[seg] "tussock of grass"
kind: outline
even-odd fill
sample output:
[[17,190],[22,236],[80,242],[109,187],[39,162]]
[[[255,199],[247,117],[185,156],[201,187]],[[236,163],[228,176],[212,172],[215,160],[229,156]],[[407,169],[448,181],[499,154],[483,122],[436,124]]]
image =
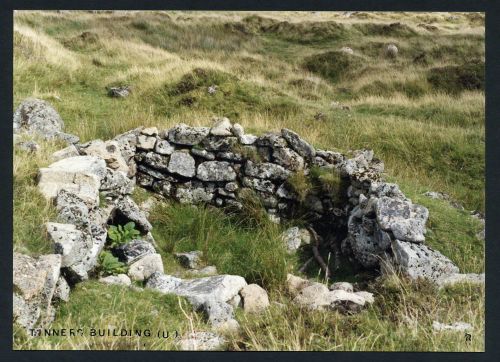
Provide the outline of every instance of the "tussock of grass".
[[313,55],[305,59],[304,63],[304,67],[311,72],[316,73],[333,82],[343,79],[344,80],[351,76],[363,66],[363,59],[354,55],[350,55],[340,51],[331,51],[329,52]]
[[465,90],[484,90],[484,62],[473,62],[468,64],[457,66],[448,66],[430,69],[427,78],[430,83],[436,88],[451,93],[458,93]]
[[250,283],[257,283],[268,288],[279,288],[283,285],[288,268],[285,248],[280,238],[280,227],[262,218],[262,214],[258,216],[258,228],[252,224],[248,225],[249,219],[238,223],[238,216],[228,215],[221,210],[210,207],[201,207],[195,208],[191,206],[165,203],[157,206],[151,216],[150,220],[153,225],[153,235],[162,252],[166,254],[196,250],[203,251],[206,264],[216,266],[219,273],[241,275]]

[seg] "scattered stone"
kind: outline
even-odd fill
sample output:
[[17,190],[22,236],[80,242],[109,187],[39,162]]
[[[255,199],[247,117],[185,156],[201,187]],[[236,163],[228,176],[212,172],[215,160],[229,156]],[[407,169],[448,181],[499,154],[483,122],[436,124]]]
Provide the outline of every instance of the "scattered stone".
[[59,276],[58,280],[57,281],[53,296],[53,300],[59,300],[65,302],[69,301],[70,287],[66,280],[63,276]]
[[186,177],[192,177],[195,175],[196,171],[195,165],[195,161],[192,156],[185,152],[176,151],[171,154],[170,159],[168,166],[168,171],[175,174]]
[[76,229],[76,226],[72,224],[64,224],[49,222],[45,224],[49,239],[52,241],[55,253],[61,255],[61,267],[64,267],[66,275],[69,281],[73,283],[88,279],[88,272],[94,268],[97,264],[97,259],[99,254],[104,246],[105,239],[93,238]]
[[128,264],[132,264],[137,260],[147,255],[154,254],[156,253],[154,246],[150,243],[144,240],[139,239],[135,239],[120,245],[113,249],[113,254],[117,257],[122,261]]
[[480,274],[476,274],[472,273],[467,274],[453,273],[454,274],[444,275],[437,280],[437,285],[441,288],[446,286],[453,285],[458,283],[485,284],[485,273]]
[[225,342],[223,338],[216,334],[211,332],[194,332],[179,341],[179,349],[189,351],[205,351],[220,350]]
[[252,313],[259,313],[265,310],[270,305],[268,296],[266,291],[257,284],[250,284],[241,289],[240,294],[243,299],[243,307],[245,312]]
[[168,293],[186,297],[195,307],[199,307],[205,301],[209,299],[214,299],[219,301],[226,302],[238,294],[241,289],[248,284],[242,276],[228,275],[220,275],[193,279],[185,280],[160,273],[155,273],[147,280],[146,287],[158,290],[163,293]]
[[404,201],[384,196],[379,199],[375,206],[377,221],[383,231],[392,231],[395,238],[399,240],[420,243],[425,241],[425,224],[428,218],[428,210],[422,206],[413,204],[409,201]]
[[64,127],[64,123],[57,111],[47,102],[36,98],[26,98],[19,106],[16,110],[13,116],[13,129],[14,133],[18,133],[25,132],[29,134],[39,135],[45,139],[52,139],[56,138],[61,139],[70,143],[77,143],[80,139],[73,135],[67,134],[63,132]]
[[396,45],[394,44],[389,44],[386,48],[386,55],[391,58],[396,58],[398,54],[398,49]]
[[297,227],[292,227],[283,232],[282,238],[286,245],[288,253],[293,253],[303,245],[310,244],[311,238],[309,231],[306,229],[301,229]]
[[75,146],[75,145],[72,144],[67,147],[53,153],[51,157],[53,162],[55,162],[63,159],[80,155],[78,150]]
[[201,265],[201,260],[202,252],[200,251],[190,251],[192,252],[180,253],[174,253],[174,256],[178,259],[182,266],[189,269],[199,269]]
[[472,325],[468,323],[462,322],[456,322],[450,325],[444,324],[437,321],[433,321],[432,326],[435,331],[448,331],[446,330],[455,331],[461,331],[472,330]]
[[118,87],[110,87],[108,90],[108,96],[118,98],[125,98],[129,96],[131,92],[131,87],[129,86],[122,86]]
[[394,264],[412,279],[425,278],[435,282],[444,276],[452,274],[458,274],[459,270],[450,260],[436,250],[433,250],[422,244],[417,244],[398,240],[394,240],[391,245],[394,255],[393,260]]
[[90,141],[86,146],[79,149],[80,153],[90,156],[95,156],[104,159],[108,167],[114,170],[121,171],[125,173],[129,172],[129,168],[126,162],[121,153],[120,148],[117,141],[112,141],[114,140],[104,142],[101,140]]
[[23,151],[25,151],[31,153],[37,153],[40,148],[40,147],[36,142],[32,141],[26,141],[24,142],[20,142],[16,144],[17,148],[18,148]]
[[125,274],[120,274],[116,275],[112,275],[105,277],[99,278],[99,282],[107,284],[120,285],[129,286],[131,285],[131,281],[129,277]]
[[339,50],[342,52],[350,55],[353,55],[354,53],[353,49],[349,47],[343,47]]
[[215,275],[217,274],[217,270],[215,266],[206,266],[206,267],[199,269],[193,269],[189,270],[190,273],[194,275],[203,275],[207,276],[211,275]]
[[135,223],[136,228],[144,234],[148,232],[152,229],[152,225],[150,223],[147,219],[144,213],[128,195],[119,201],[115,206],[112,213],[114,217],[123,217],[126,219]]
[[160,254],[148,254],[134,262],[129,266],[128,275],[132,280],[136,281],[140,281],[148,279],[152,275],[156,272],[163,273],[163,263]]

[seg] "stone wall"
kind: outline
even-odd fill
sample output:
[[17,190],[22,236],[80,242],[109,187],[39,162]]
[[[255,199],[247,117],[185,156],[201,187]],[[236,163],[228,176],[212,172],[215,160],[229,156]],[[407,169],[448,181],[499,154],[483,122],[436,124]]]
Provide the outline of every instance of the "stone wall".
[[[371,150],[355,150],[350,157],[338,152],[315,149],[311,144],[289,129],[283,129],[278,133],[269,132],[259,136],[245,134],[243,127],[224,118],[216,121],[212,127],[192,127],[182,124],[160,131],[155,128],[140,128],[118,136],[113,141],[95,141],[78,146],[78,154],[97,155],[105,158],[109,167],[126,172],[140,186],[183,203],[207,203],[217,206],[242,208],[241,196],[249,191],[259,198],[272,220],[291,219],[299,213],[308,219],[324,240],[332,239],[341,245],[342,253],[366,268],[373,269],[387,263],[402,269],[414,278],[423,277],[436,280],[443,274],[457,273],[458,269],[446,257],[424,245],[428,211],[425,207],[413,204],[399,189],[398,185],[382,182],[383,162],[375,158]],[[314,178],[313,172],[339,178],[333,189],[326,192],[321,182],[300,196],[291,180],[298,174],[302,174],[307,182]],[[118,148],[123,159],[116,156]]]

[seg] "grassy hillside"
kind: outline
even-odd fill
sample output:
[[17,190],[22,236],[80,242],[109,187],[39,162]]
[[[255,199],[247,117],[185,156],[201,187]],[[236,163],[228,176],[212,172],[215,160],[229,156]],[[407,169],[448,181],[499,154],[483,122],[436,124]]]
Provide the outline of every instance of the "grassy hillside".
[[[447,193],[468,210],[484,210],[484,15],[469,13],[356,13],[348,17],[341,13],[161,12],[16,12],[14,19],[14,108],[28,95],[48,100],[64,118],[67,132],[76,134],[84,141],[98,138],[106,139],[140,125],[165,128],[181,122],[193,125],[209,125],[213,116],[226,116],[256,134],[285,127],[293,129],[319,148],[346,151],[367,147],[385,162],[388,179],[399,184],[410,198],[430,209],[428,243],[452,259],[463,272],[484,272],[484,243],[475,236],[482,226],[465,211],[454,209],[447,201],[431,200],[421,194],[429,190]],[[480,287],[460,286],[443,292],[427,285],[411,285],[404,281],[375,282],[368,285],[377,297],[375,307],[351,318],[334,313],[299,314],[283,293],[282,282],[287,271],[295,272],[302,262],[286,256],[275,242],[282,228],[258,219],[251,226],[222,213],[167,204],[156,207],[152,213],[153,233],[161,247],[166,271],[183,273],[170,253],[196,248],[206,251],[207,261],[225,273],[236,273],[267,287],[272,298],[285,304],[286,314],[278,306],[259,318],[238,317],[244,329],[240,335],[230,337],[229,349],[409,350],[484,350],[484,290]],[[14,249],[34,255],[51,251],[39,226],[55,214],[37,190],[34,178],[38,168],[50,164],[49,155],[61,145],[43,143],[43,150],[34,158],[16,150],[14,160]],[[80,323],[110,318],[110,325],[123,312],[130,328],[150,323],[145,311],[130,312],[129,303],[143,299],[164,309],[164,301],[145,293],[127,294],[92,283],[83,283],[69,303],[58,312],[56,324]],[[20,331],[16,338],[18,348],[97,348],[99,340],[25,339]],[[431,328],[432,320],[470,322],[474,327],[473,343],[466,343],[461,333],[435,336]],[[91,309],[85,304],[88,298],[102,298],[98,294],[121,295],[113,313],[104,302]],[[132,85],[132,95],[124,99],[108,98],[106,87],[123,84]],[[181,330],[191,329],[188,319],[173,304],[170,312]],[[123,348],[171,348],[171,344],[150,343],[143,347],[135,340]],[[388,57],[384,50],[390,42],[400,49],[397,58]],[[343,47],[353,48],[352,56],[339,50]],[[358,276],[345,274],[337,277],[363,280]],[[218,86],[214,95],[207,92],[208,86]],[[111,340],[106,348],[121,348]],[[315,268],[309,275],[319,275]]]

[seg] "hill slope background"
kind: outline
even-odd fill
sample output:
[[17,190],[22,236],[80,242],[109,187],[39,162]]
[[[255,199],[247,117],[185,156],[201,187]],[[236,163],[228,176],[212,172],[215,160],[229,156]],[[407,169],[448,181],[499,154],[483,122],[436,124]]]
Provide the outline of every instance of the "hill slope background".
[[[16,12],[14,30],[14,108],[29,95],[48,100],[65,120],[66,131],[78,135],[82,142],[98,138],[107,139],[138,126],[168,127],[181,122],[193,125],[209,125],[213,116],[225,116],[256,134],[290,127],[319,148],[343,151],[370,147],[386,164],[387,179],[398,183],[411,200],[430,208],[428,243],[452,259],[463,272],[484,272],[484,241],[476,236],[482,226],[468,211],[484,211],[484,15],[475,13],[314,13],[283,12],[255,13],[241,12]],[[229,349],[412,350],[484,350],[484,291],[482,287],[460,286],[440,291],[429,285],[410,284],[403,280],[377,282],[371,287],[382,300],[369,310],[353,317],[320,312],[305,316],[291,306],[279,287],[280,278],[301,266],[300,261],[262,258],[272,247],[269,242],[248,244],[248,240],[273,240],[280,231],[265,223],[256,229],[240,228],[224,216],[168,203],[152,210],[153,234],[164,250],[164,265],[171,265],[171,272],[182,272],[171,256],[171,251],[185,251],[208,243],[234,246],[218,268],[222,272],[253,275],[276,269],[265,281],[272,297],[286,304],[286,312],[274,306],[264,317],[239,316],[244,332],[230,338]],[[79,284],[71,301],[60,308],[56,325],[107,323],[113,325],[122,323],[128,328],[150,324],[191,328],[177,301],[147,293],[124,293],[118,288],[105,289],[92,282]],[[55,213],[38,192],[34,179],[38,168],[50,164],[49,155],[61,145],[40,142],[44,149],[34,157],[14,151],[14,249],[34,255],[51,251],[40,226]],[[26,340],[19,331],[15,340],[17,348],[174,348],[173,344],[129,340],[48,338]],[[436,336],[431,329],[432,320],[451,321],[462,320],[472,323],[476,337],[468,344],[460,333]],[[108,98],[106,87],[130,84],[133,93],[125,99]],[[422,195],[425,191],[439,191],[448,194],[466,210],[455,209],[446,200],[432,200]],[[387,57],[386,45],[395,44],[399,51],[397,57]],[[189,316],[199,329],[207,326],[192,312]],[[240,265],[242,256],[253,255],[246,269]],[[170,318],[152,318],[149,312],[153,309]],[[353,48],[353,55],[341,51],[342,46]],[[104,301],[90,308],[89,300]],[[137,299],[149,307],[136,308]],[[210,94],[206,89],[216,85],[216,93]],[[104,300],[112,298],[112,309]],[[137,200],[147,196],[137,192]]]

